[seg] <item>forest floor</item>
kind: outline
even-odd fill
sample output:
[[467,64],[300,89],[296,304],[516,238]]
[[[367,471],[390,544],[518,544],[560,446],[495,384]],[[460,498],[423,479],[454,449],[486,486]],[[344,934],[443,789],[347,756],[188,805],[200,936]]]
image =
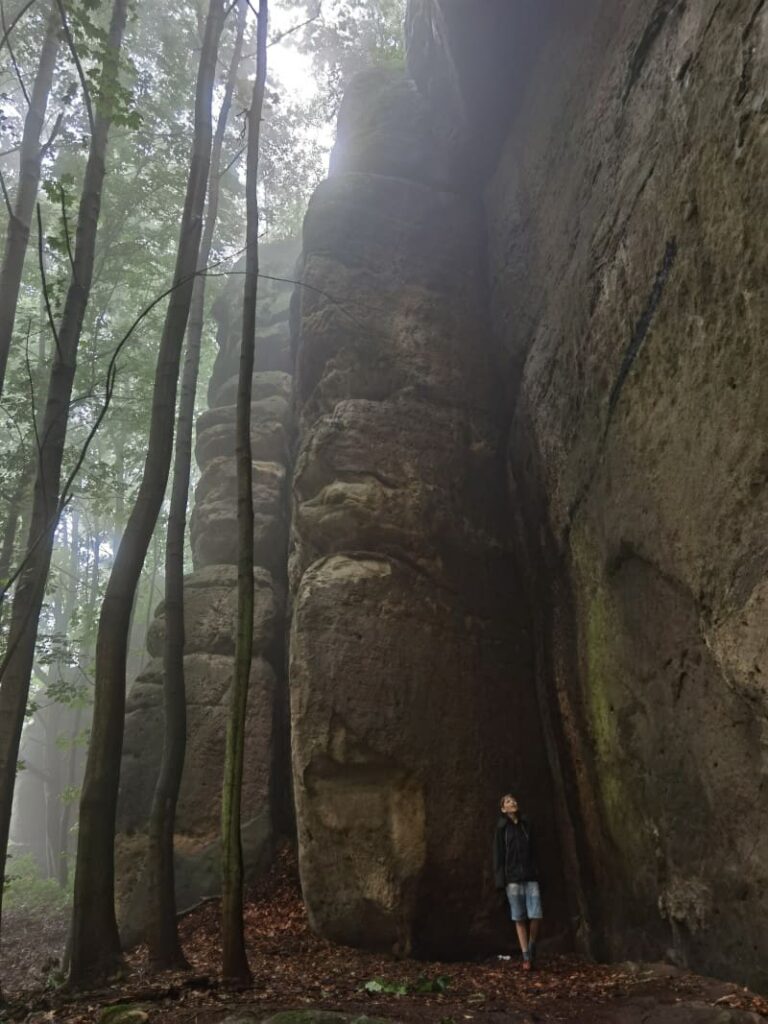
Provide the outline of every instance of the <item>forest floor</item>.
[[734,984],[715,981],[663,964],[596,965],[576,956],[542,957],[539,970],[523,974],[519,961],[496,958],[470,963],[430,963],[401,960],[333,945],[311,934],[301,899],[294,865],[287,855],[250,895],[246,911],[247,944],[255,985],[243,993],[231,993],[220,985],[217,974],[220,955],[218,901],[210,901],[183,918],[181,929],[184,948],[192,968],[189,973],[151,976],[143,947],[127,955],[125,975],[104,990],[74,997],[56,985],[58,960],[65,931],[65,921],[51,916],[3,922],[5,938],[0,955],[0,975],[7,1004],[0,1012],[0,1022],[82,1024],[103,1020],[106,1008],[129,1005],[137,1009],[132,1021],[171,1024],[218,1024],[224,1020],[257,1022],[280,1010],[319,1009],[402,1022],[528,1024],[535,1022],[603,1022],[607,1024],[748,1024],[768,1019],[768,1000]]

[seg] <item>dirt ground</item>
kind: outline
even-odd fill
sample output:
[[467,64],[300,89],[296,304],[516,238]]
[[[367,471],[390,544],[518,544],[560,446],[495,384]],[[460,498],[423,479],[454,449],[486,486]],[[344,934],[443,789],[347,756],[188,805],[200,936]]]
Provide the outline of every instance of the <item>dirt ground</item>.
[[5,923],[0,965],[6,1008],[0,1011],[0,1021],[69,1024],[98,1021],[105,1007],[126,1004],[140,1008],[138,1020],[168,1024],[217,1024],[237,1012],[250,1011],[256,1021],[278,1010],[314,1008],[404,1022],[526,1024],[533,1022],[603,1022],[607,1024],[748,1024],[768,1019],[768,1000],[733,984],[715,981],[663,964],[596,965],[576,956],[543,957],[536,972],[524,974],[518,960],[495,958],[473,963],[431,963],[393,958],[332,945],[310,933],[293,863],[286,853],[269,876],[250,895],[246,910],[247,943],[254,984],[247,992],[231,993],[219,982],[218,902],[210,901],[182,919],[182,941],[192,969],[186,974],[150,975],[143,947],[128,954],[123,976],[98,992],[72,996],[62,988],[59,961],[66,928],[63,919],[10,919]]

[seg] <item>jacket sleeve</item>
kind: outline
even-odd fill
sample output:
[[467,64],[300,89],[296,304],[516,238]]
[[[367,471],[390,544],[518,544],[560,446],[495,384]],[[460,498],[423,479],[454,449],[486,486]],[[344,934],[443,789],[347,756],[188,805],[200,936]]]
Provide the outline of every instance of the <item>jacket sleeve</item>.
[[496,888],[502,890],[505,888],[505,861],[504,834],[503,830],[497,827],[494,832],[493,849],[493,861],[495,884]]

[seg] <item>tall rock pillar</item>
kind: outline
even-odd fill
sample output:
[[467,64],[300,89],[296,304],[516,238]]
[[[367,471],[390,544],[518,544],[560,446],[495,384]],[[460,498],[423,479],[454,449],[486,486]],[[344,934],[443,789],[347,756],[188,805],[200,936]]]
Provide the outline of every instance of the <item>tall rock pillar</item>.
[[[237,579],[235,412],[242,309],[242,276],[232,276],[215,305],[219,349],[208,389],[209,409],[198,418],[195,456],[200,469],[190,527],[194,571],[185,578],[185,665],[188,711],[187,750],[176,824],[176,900],[180,910],[220,890],[220,806],[229,693],[234,668]],[[281,829],[288,790],[284,631],[287,524],[286,484],[291,432],[291,359],[288,322],[291,284],[265,279],[260,284],[252,413],[255,574],[254,649],[247,717],[242,822],[246,876],[251,878],[270,863],[275,832]],[[149,664],[129,690],[117,836],[118,901],[123,941],[141,939],[145,920],[145,873],[146,827],[162,749],[162,694],[165,617],[160,603],[148,635]],[[295,243],[265,245],[261,267],[270,277],[291,279],[296,255]]]
[[536,819],[555,898],[558,855],[548,810],[550,782],[533,689],[526,615],[505,529],[503,402],[485,318],[483,213],[465,180],[466,155],[457,131],[439,122],[415,87],[401,72],[373,71],[358,77],[343,104],[330,178],[317,189],[306,215],[302,272],[295,319],[297,354],[295,397],[300,441],[294,470],[292,534],[289,573],[293,607],[290,648],[292,755],[302,885],[312,925],[331,939],[356,945],[446,955],[479,948],[512,931],[493,901],[490,852],[499,794],[514,790]]

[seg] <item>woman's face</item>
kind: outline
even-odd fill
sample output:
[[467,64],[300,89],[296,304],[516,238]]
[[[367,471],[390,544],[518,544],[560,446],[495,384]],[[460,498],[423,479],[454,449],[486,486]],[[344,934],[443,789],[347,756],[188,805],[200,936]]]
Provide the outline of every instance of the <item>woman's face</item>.
[[518,812],[518,802],[514,796],[509,795],[504,797],[501,806],[502,813],[508,815],[516,815]]

